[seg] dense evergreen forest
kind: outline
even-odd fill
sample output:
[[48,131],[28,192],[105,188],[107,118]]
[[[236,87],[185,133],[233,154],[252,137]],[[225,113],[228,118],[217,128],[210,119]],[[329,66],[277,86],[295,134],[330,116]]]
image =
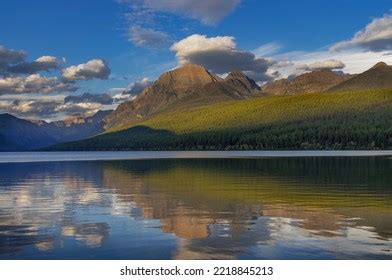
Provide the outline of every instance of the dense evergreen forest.
[[263,97],[240,101],[232,101],[200,107],[183,107],[179,110],[154,116],[143,122],[133,123],[114,131],[81,141],[62,144],[47,148],[47,150],[257,150],[303,149],[392,149],[392,90],[381,89],[356,92],[305,94],[290,96],[279,96]]

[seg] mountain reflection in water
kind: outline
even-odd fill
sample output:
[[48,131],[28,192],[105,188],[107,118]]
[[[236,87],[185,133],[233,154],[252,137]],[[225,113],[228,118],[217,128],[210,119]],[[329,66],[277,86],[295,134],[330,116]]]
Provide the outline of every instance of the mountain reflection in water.
[[0,164],[0,258],[5,259],[381,259],[392,259],[392,160],[384,157],[352,158],[313,158],[227,159],[164,159],[121,161],[14,163]]

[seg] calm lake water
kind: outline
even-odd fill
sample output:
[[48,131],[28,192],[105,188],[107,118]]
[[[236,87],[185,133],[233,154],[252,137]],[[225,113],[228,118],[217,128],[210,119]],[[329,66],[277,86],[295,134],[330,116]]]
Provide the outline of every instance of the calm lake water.
[[392,259],[392,159],[389,152],[379,152],[377,157],[370,152],[342,154],[312,152],[303,154],[283,152],[271,156],[265,153],[253,158],[254,153],[234,153],[164,153],[159,156],[147,153],[0,153],[0,259]]

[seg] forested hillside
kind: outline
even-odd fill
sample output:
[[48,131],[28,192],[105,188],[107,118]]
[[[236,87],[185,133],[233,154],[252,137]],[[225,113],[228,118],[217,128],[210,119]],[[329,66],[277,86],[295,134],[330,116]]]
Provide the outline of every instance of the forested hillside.
[[270,96],[238,101],[229,101],[207,106],[195,107],[182,107],[176,111],[160,114],[141,122],[132,123],[121,130],[105,134],[78,142],[65,143],[47,148],[51,150],[221,150],[264,149],[392,149],[392,89],[381,89],[358,92],[326,93],[304,94],[289,96]]

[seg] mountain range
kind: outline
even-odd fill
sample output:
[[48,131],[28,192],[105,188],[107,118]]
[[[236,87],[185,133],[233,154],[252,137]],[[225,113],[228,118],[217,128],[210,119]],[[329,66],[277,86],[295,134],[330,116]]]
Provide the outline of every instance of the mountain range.
[[334,149],[353,148],[386,148],[392,146],[392,136],[388,125],[392,111],[392,67],[381,62],[370,69],[357,75],[349,75],[327,70],[321,70],[303,74],[293,78],[274,81],[260,87],[257,83],[240,71],[233,71],[223,78],[211,73],[202,66],[191,64],[164,73],[150,86],[145,89],[133,100],[120,104],[115,111],[99,112],[93,117],[51,123],[22,120],[8,115],[0,115],[0,143],[4,150],[22,150],[37,149],[48,146],[50,150],[133,150],[230,149],[330,148]]
[[0,151],[9,151],[32,150],[59,143],[70,141],[74,141],[87,138],[98,134],[104,132],[104,126],[103,119],[113,111],[109,110],[107,111],[98,111],[94,116],[76,116],[60,121],[51,122],[41,121],[33,121],[20,119],[8,114],[0,114]]
[[302,93],[307,93],[322,92],[330,89],[352,78],[352,75],[337,73],[331,70],[320,70],[300,75],[291,79],[281,79],[263,86],[262,90],[267,94],[274,95],[290,95]]

